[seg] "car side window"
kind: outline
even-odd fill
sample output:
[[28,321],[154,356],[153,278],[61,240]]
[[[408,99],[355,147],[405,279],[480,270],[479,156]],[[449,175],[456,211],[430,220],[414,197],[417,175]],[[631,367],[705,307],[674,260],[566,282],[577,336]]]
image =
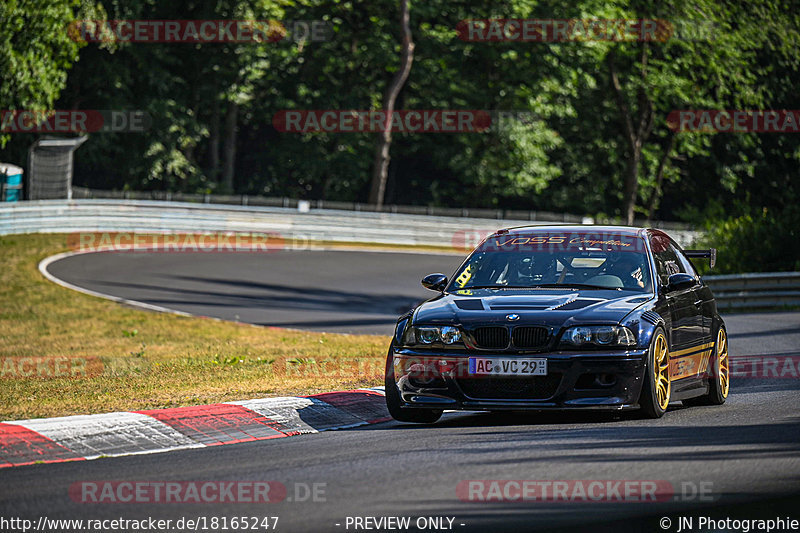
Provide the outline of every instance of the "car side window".
[[667,286],[669,275],[686,271],[680,259],[677,251],[669,240],[669,239],[660,235],[655,235],[651,237],[651,247],[655,259],[658,278],[661,286]]

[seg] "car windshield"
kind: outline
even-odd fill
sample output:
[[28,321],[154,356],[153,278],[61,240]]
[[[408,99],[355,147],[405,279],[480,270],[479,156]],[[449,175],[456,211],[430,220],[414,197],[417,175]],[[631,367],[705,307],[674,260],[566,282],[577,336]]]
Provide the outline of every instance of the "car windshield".
[[486,288],[524,288],[547,287],[582,288],[650,292],[652,285],[649,265],[643,239],[638,237],[559,233],[555,234],[538,234],[491,237],[476,249],[456,274],[450,287],[450,291]]

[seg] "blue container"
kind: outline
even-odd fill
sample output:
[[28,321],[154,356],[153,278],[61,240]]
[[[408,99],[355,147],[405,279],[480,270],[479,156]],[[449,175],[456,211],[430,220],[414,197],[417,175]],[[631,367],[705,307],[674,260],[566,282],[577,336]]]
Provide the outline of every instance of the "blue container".
[[23,171],[20,167],[13,165],[4,163],[0,163],[0,201],[7,202],[16,202],[22,199],[22,177]]

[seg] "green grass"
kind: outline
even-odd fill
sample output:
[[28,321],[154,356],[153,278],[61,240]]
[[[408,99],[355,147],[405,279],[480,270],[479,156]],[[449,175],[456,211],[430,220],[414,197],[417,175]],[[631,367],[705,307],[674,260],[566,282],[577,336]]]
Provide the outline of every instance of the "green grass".
[[[326,334],[250,326],[204,318],[190,318],[138,310],[66,289],[47,281],[36,268],[42,258],[67,250],[67,236],[31,234],[0,237],[0,418],[6,420],[190,405],[268,396],[299,395],[382,384],[384,358],[389,339],[383,336]],[[32,375],[20,376],[20,369]]]

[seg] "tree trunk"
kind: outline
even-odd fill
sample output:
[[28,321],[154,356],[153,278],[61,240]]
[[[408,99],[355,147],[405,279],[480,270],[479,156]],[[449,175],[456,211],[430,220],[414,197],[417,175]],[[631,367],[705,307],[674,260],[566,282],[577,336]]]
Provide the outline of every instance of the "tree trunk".
[[650,199],[647,211],[648,213],[648,219],[652,220],[655,211],[662,191],[662,187],[666,166],[675,144],[676,136],[674,132],[670,132],[669,139],[667,147],[662,155],[656,174],[656,185]]
[[234,192],[234,186],[233,182],[236,152],[237,125],[238,115],[238,104],[233,102],[229,102],[225,117],[225,130],[224,153],[223,152],[224,162],[222,180],[225,191],[230,194]]
[[640,167],[642,156],[642,146],[651,133],[654,123],[653,104],[644,91],[643,87],[646,76],[648,53],[647,43],[642,43],[642,49],[640,61],[642,83],[637,93],[638,117],[634,117],[628,104],[616,71],[613,52],[608,54],[607,60],[612,88],[614,92],[621,117],[626,140],[630,153],[624,181],[623,212],[627,225],[633,225],[638,193]]
[[641,146],[637,144],[633,148],[633,152],[628,162],[625,178],[624,199],[625,219],[627,225],[632,225],[635,217],[635,209],[638,190],[638,184],[639,168],[641,161]]
[[409,75],[413,60],[414,45],[411,33],[408,0],[401,0],[400,18],[403,37],[401,66],[384,93],[383,108],[386,118],[380,137],[376,146],[369,199],[369,203],[379,207],[383,206],[390,158],[392,116],[397,97]]
[[215,98],[214,106],[212,112],[209,142],[209,164],[210,168],[209,177],[213,182],[217,182],[220,172],[220,106],[219,101]]

